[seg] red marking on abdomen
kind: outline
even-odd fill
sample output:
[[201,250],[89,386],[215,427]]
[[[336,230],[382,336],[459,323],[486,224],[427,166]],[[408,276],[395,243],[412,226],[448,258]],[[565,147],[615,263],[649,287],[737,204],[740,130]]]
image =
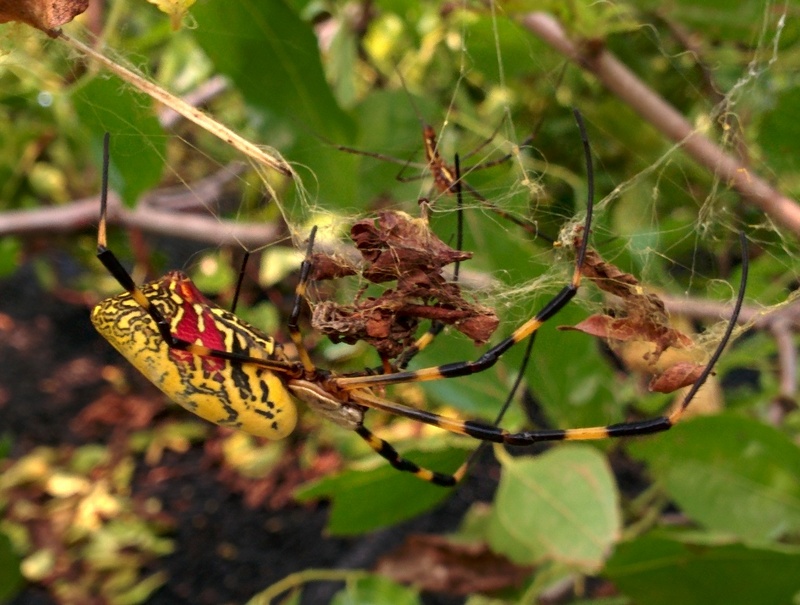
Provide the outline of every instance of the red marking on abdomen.
[[[175,326],[175,336],[183,340],[193,343],[199,342],[204,346],[217,351],[225,351],[224,334],[218,329],[214,315],[210,312],[209,307],[212,303],[206,299],[189,278],[182,274],[171,273],[166,276],[164,280],[175,284],[175,291],[181,299],[182,316]],[[222,370],[225,362],[219,359],[207,357],[202,361],[204,371],[210,374],[214,374]],[[202,311],[202,330],[201,332],[199,318],[194,305],[199,305]],[[222,380],[221,375],[211,376],[215,380]],[[187,361],[185,358],[181,360],[181,355],[176,355],[176,360]],[[182,353],[174,350],[173,353]]]

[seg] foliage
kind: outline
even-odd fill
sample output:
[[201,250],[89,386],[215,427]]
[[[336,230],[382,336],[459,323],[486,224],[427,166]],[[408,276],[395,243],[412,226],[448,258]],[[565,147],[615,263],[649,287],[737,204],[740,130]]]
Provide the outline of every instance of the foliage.
[[[3,532],[24,557],[19,568],[26,580],[42,583],[62,602],[85,602],[98,597],[108,603],[143,603],[166,579],[164,572],[147,573],[145,568],[153,559],[171,552],[171,541],[160,536],[166,528],[157,511],[148,511],[146,503],[130,497],[129,491],[134,462],[130,456],[112,460],[107,449],[99,446],[88,445],[74,451],[41,447],[15,462],[4,464],[0,490],[0,499],[4,504]],[[13,588],[17,582],[15,578],[10,578],[5,588]]]
[[[111,185],[128,208],[147,208],[142,196],[167,185],[187,185],[201,216],[244,223],[279,224],[288,237],[263,251],[261,274],[297,264],[296,248],[312,224],[320,225],[319,246],[341,249],[349,224],[388,206],[418,216],[417,198],[429,195],[435,204],[432,228],[444,241],[455,238],[457,215],[453,196],[431,193],[431,179],[410,180],[422,155],[421,121],[431,123],[439,134],[439,150],[448,161],[460,152],[466,183],[509,215],[531,221],[544,237],[533,237],[466,194],[464,249],[475,255],[461,267],[475,300],[495,307],[503,320],[494,343],[534,313],[569,280],[573,259],[569,245],[554,251],[549,241],[582,220],[587,191],[586,170],[571,106],[586,116],[596,168],[596,210],[591,244],[606,259],[654,290],[727,306],[741,278],[737,232],[744,229],[753,247],[747,303],[784,312],[798,281],[797,235],[677,147],[589,74],[525,29],[522,18],[531,11],[551,11],[589,60],[607,48],[717,145],[790,197],[800,194],[796,118],[800,30],[796,6],[754,0],[736,5],[706,1],[590,3],[519,1],[497,5],[400,2],[206,1],[178,6],[168,19],[151,4],[112,2],[100,37],[120,64],[133,65],[176,94],[191,93],[217,73],[226,76],[224,91],[207,102],[206,110],[252,141],[280,150],[304,183],[248,165],[224,188],[228,201],[203,199],[198,180],[241,158],[230,148],[190,123],[169,121],[162,106],[68,52],[65,46],[17,25],[3,25],[0,91],[0,132],[0,210],[60,209],[99,190],[101,138],[106,129],[112,133]],[[776,375],[782,351],[767,331],[749,334],[722,358],[700,404],[713,416],[685,420],[669,433],[620,443],[557,447],[544,453],[496,450],[502,472],[491,509],[475,504],[451,545],[486,544],[509,565],[531,566],[527,580],[496,595],[500,602],[529,602],[563,584],[574,588],[560,602],[579,597],[586,575],[614,585],[620,603],[787,603],[800,594],[796,572],[800,532],[800,413]],[[394,471],[356,437],[305,416],[296,448],[230,437],[221,448],[220,462],[245,485],[295,464],[310,481],[295,492],[298,500],[330,499],[330,533],[351,536],[390,526],[432,509],[452,494]],[[560,428],[604,425],[659,414],[672,398],[645,392],[638,376],[621,375],[590,336],[553,327],[575,324],[602,306],[600,290],[585,281],[580,297],[540,331],[525,378],[538,423]],[[495,368],[475,376],[389,390],[390,398],[454,416],[493,420],[520,370],[522,346],[511,350]],[[112,532],[114,521],[134,512],[124,489],[111,480],[126,458],[103,467],[109,483],[102,497],[115,507],[96,534],[69,535],[85,546],[66,552],[91,564],[98,548],[142,550],[121,560],[126,581],[91,578],[143,599],[165,578],[141,581],[134,570],[169,548],[146,521],[127,517],[150,541],[130,543]],[[94,234],[89,230],[62,243],[81,264],[81,277],[63,276],[22,233],[0,239],[0,275],[31,257],[52,290],[75,287],[94,299],[119,289],[93,260]],[[458,467],[474,444],[391,419],[373,419],[371,426],[411,459],[446,473]],[[243,251],[237,244],[175,263],[138,241],[137,263],[170,270],[184,262],[228,305],[237,273],[222,264]],[[27,580],[47,581],[59,558],[20,537],[14,516],[26,500],[10,495],[10,469],[3,480],[4,532],[20,550]],[[415,593],[377,576],[351,581],[334,602],[418,602]],[[38,460],[42,472],[27,487],[56,507],[46,486],[86,452],[47,449],[18,458],[11,470]],[[346,348],[312,338],[315,360],[339,372],[375,366],[379,360],[365,347]],[[257,306],[239,309],[242,316],[285,320],[293,283],[283,270],[281,284],[265,278]],[[449,331],[413,360],[415,368],[479,356],[472,343]],[[312,295],[352,301],[364,284],[356,279],[317,287]],[[147,452],[189,449],[191,439],[156,431]],[[62,496],[72,511],[100,488],[70,474],[76,488]],[[526,414],[514,408],[503,423],[509,429],[530,426]],[[129,244],[113,226],[110,245],[128,259]],[[341,150],[342,146],[399,158],[400,165]],[[703,351],[713,349],[721,330],[695,337]],[[508,153],[512,160],[483,171],[470,168]],[[460,550],[445,571],[455,577],[465,563]],[[14,556],[0,533],[0,559]],[[334,451],[336,470],[322,463]],[[515,147],[533,133],[528,149]],[[474,605],[489,598],[471,594]]]

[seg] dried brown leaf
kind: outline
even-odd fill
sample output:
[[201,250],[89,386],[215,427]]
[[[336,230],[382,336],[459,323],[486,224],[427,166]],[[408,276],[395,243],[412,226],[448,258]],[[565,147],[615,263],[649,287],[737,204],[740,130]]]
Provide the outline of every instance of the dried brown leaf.
[[[452,249],[432,233],[426,219],[416,219],[402,212],[384,211],[376,217],[356,222],[351,229],[351,236],[365,263],[361,271],[362,278],[374,283],[396,282],[396,287],[366,300],[356,299],[352,305],[327,302],[317,304],[312,315],[312,326],[336,342],[368,342],[385,358],[395,358],[412,345],[421,320],[435,320],[455,327],[478,344],[485,344],[499,323],[494,310],[465,301],[458,285],[447,281],[441,271],[446,265],[470,258],[470,253]],[[321,267],[313,272],[316,279],[326,279],[351,274],[356,271],[350,264],[322,255],[314,257],[314,263],[321,262]]]
[[[559,328],[579,331],[607,340],[612,349],[616,351],[632,369],[656,375],[654,382],[661,392],[670,392],[695,381],[700,373],[689,370],[679,364],[686,362],[686,355],[669,355],[664,357],[665,353],[694,348],[693,339],[671,326],[663,301],[655,294],[646,292],[644,288],[634,276],[603,260],[596,251],[588,249],[581,273],[593,282],[602,290],[617,297],[614,315],[594,315],[574,326],[566,326]],[[642,347],[631,347],[631,343],[642,343]]]
[[676,390],[695,383],[702,373],[705,368],[704,364],[698,364],[686,362],[681,362],[673,365],[651,380],[648,387],[652,392],[670,393]]
[[484,543],[458,543],[437,535],[411,535],[402,546],[379,561],[376,571],[399,582],[412,584],[424,590],[460,595],[495,592],[503,589],[520,587],[531,574],[533,568],[517,566],[505,558],[492,552]]
[[402,280],[410,274],[436,274],[445,266],[454,262],[471,258],[471,253],[455,250],[444,243],[430,230],[428,222],[424,219],[416,218],[401,212],[387,211],[379,213],[377,219],[365,219],[354,224],[351,229],[351,238],[368,265],[363,272],[364,277],[375,284],[395,279]]
[[357,274],[359,269],[346,260],[320,253],[316,253],[312,255],[312,273],[310,278],[315,281],[321,281],[339,278]]
[[70,21],[88,8],[89,0],[0,0],[0,23],[14,21],[26,23],[51,35],[62,25]]

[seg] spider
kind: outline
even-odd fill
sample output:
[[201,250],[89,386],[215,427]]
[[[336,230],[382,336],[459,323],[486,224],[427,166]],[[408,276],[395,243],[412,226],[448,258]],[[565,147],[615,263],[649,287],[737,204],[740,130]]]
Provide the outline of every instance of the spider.
[[91,320],[101,335],[172,400],[208,421],[274,440],[284,438],[294,429],[297,419],[295,399],[303,402],[316,412],[336,424],[355,432],[394,468],[445,488],[456,485],[466,473],[469,460],[450,475],[423,468],[400,455],[389,443],[372,433],[363,423],[370,409],[428,424],[482,441],[524,446],[545,441],[572,440],[596,440],[660,432],[670,429],[679,419],[709,375],[731,337],[743,299],[747,275],[747,258],[744,234],[742,240],[743,268],[738,298],[725,334],[699,377],[681,403],[667,415],[651,419],[598,427],[510,432],[493,424],[455,419],[396,403],[376,394],[373,390],[387,385],[454,378],[481,372],[493,366],[509,348],[535,335],[537,330],[570,302],[578,290],[591,227],[593,190],[590,151],[581,116],[576,112],[588,168],[589,201],[572,279],[530,319],[474,361],[463,361],[422,369],[376,374],[371,370],[343,375],[316,367],[304,345],[298,322],[312,266],[311,258],[316,228],[311,230],[287,330],[297,349],[298,360],[289,359],[277,341],[204,298],[187,276],[176,271],[139,287],[106,244],[106,213],[108,178],[108,134],[104,142],[104,163],[97,250],[98,258],[126,292],[100,302],[92,311]]

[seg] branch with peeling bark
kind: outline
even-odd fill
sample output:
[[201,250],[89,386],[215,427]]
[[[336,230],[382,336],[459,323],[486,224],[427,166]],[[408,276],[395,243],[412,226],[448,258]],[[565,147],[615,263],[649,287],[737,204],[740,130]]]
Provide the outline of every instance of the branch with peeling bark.
[[521,20],[523,26],[566,57],[594,75],[611,91],[663,134],[682,148],[696,161],[718,178],[731,186],[740,193],[744,200],[762,210],[777,223],[792,231],[796,236],[800,234],[800,205],[774,188],[738,159],[727,154],[706,136],[694,129],[688,120],[654,91],[646,85],[608,50],[603,49],[595,53],[588,53],[568,37],[560,23],[547,13],[536,12],[525,15]]

